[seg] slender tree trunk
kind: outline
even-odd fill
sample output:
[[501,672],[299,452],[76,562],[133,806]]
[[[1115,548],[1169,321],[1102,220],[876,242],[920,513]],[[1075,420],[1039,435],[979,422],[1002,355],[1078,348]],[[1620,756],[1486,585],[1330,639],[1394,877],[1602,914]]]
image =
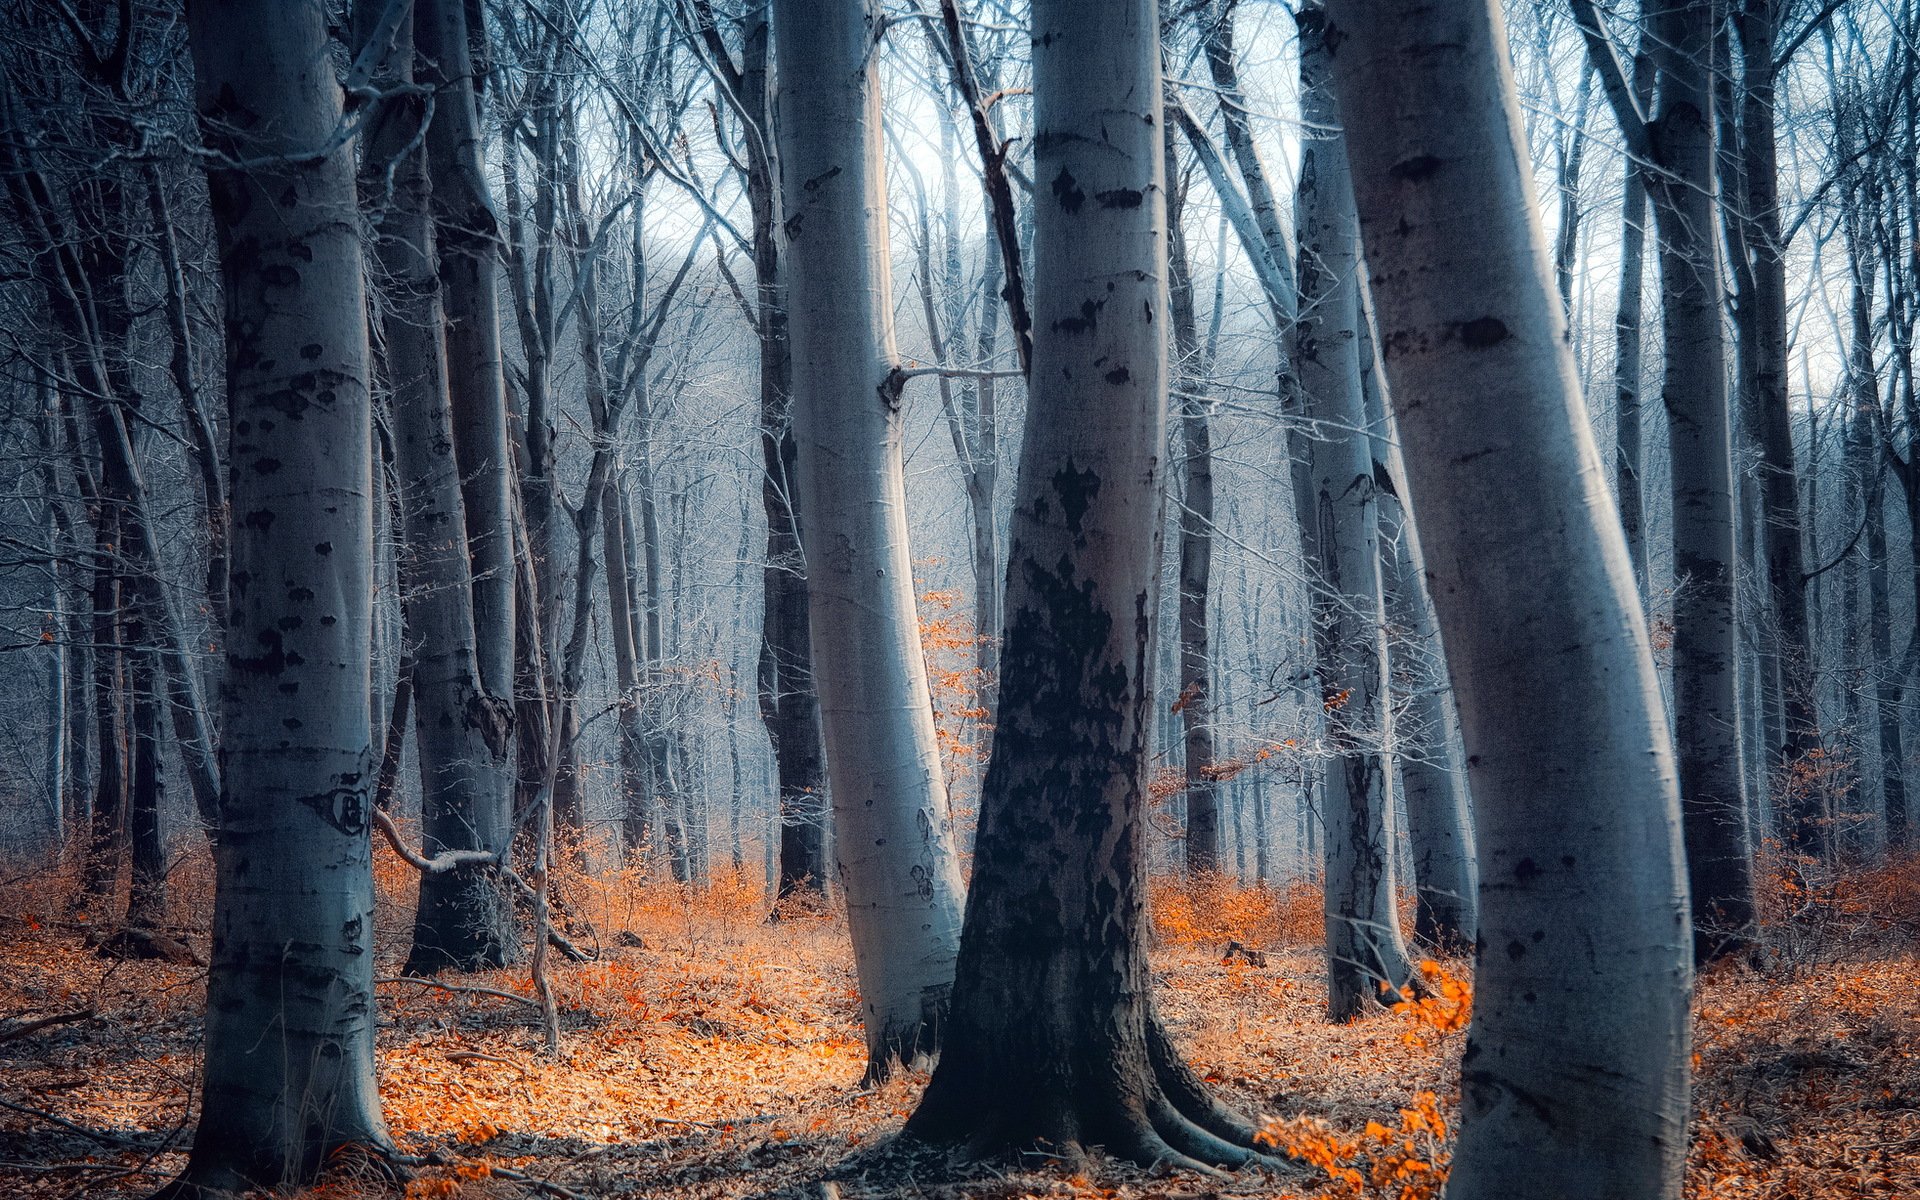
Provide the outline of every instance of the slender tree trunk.
[[1049,1143],[1056,1152],[1099,1144],[1135,1160],[1241,1162],[1253,1131],[1218,1108],[1169,1041],[1154,1012],[1145,927],[1145,797],[1160,550],[1167,366],[1164,188],[1158,11],[1150,0],[1109,5],[1095,22],[1072,0],[1036,0],[1033,16],[1036,169],[1033,387],[1018,479],[1010,550],[1000,720],[985,786],[952,1018],[942,1059],[907,1132],[987,1148]]
[[[1616,400],[1615,491],[1637,589],[1644,602],[1649,595],[1650,583],[1646,538],[1642,419],[1644,375],[1642,340],[1647,203],[1644,165],[1629,157],[1625,168],[1618,304],[1615,319],[1616,349],[1614,379]],[[1650,105],[1654,75],[1651,60],[1643,53],[1633,59],[1634,90],[1643,108]]]
[[1178,516],[1179,690],[1175,704],[1182,720],[1186,780],[1186,864],[1189,872],[1204,873],[1222,869],[1221,791],[1215,766],[1208,611],[1214,505],[1211,435],[1201,372],[1191,269],[1182,222],[1185,194],[1173,169],[1175,145],[1171,126],[1166,126],[1164,151],[1170,171],[1167,206],[1169,249],[1169,299],[1174,338],[1173,380],[1180,414],[1182,493]]
[[1655,116],[1648,129],[1661,172],[1648,180],[1659,237],[1664,357],[1663,399],[1668,415],[1674,522],[1674,571],[1681,584],[1675,595],[1673,652],[1674,728],[1684,817],[1697,958],[1702,962],[1741,947],[1752,933],[1754,898],[1750,843],[1740,766],[1733,564],[1735,560],[1730,422],[1714,185],[1715,169],[1710,66],[1714,7],[1711,0],[1660,0],[1649,8],[1657,76]]
[[1475,937],[1478,903],[1478,866],[1473,843],[1473,820],[1464,764],[1459,751],[1459,727],[1437,625],[1426,586],[1426,572],[1416,527],[1405,506],[1405,465],[1382,395],[1381,368],[1371,331],[1363,327],[1363,356],[1369,363],[1363,378],[1376,475],[1390,481],[1379,496],[1387,613],[1399,636],[1389,644],[1393,677],[1410,691],[1404,706],[1412,728],[1395,727],[1395,751],[1403,787],[1416,900],[1415,935],[1427,945],[1451,949],[1469,948]]
[[[422,98],[401,93],[382,103],[369,122],[359,184],[361,201],[378,213],[374,251],[384,287],[381,299],[386,372],[392,387],[393,440],[402,542],[400,565],[421,787],[423,851],[430,858],[445,850],[504,851],[511,836],[511,711],[482,684],[477,654],[473,580],[444,344],[441,296],[426,158],[415,146],[428,110]],[[482,868],[423,874],[407,971],[414,974],[504,965],[517,951],[510,906],[493,876]],[[398,92],[413,83],[413,35],[406,23],[394,31],[375,85]],[[354,13],[358,51],[380,28],[386,0],[359,0]]]
[[793,409],[815,666],[835,821],[834,871],[845,892],[869,1051],[868,1079],[883,1078],[894,1063],[937,1052],[958,944],[962,885],[954,849],[915,605],[902,457],[901,378],[893,342],[877,66],[866,51],[876,12],[866,0],[837,0],[824,6],[774,5],[775,43],[782,74],[780,141],[793,354]]
[[84,879],[90,908],[113,902],[122,859],[122,834],[127,786],[125,690],[120,616],[122,592],[118,563],[120,529],[119,508],[101,498],[97,506],[91,603],[94,670],[91,681],[94,721],[98,736],[96,783],[89,816],[90,838]]
[[1379,566],[1377,486],[1362,390],[1360,267],[1358,231],[1337,106],[1332,98],[1323,13],[1316,9],[1300,14],[1303,117],[1312,133],[1303,145],[1298,197],[1300,316],[1294,328],[1293,357],[1308,419],[1312,422],[1309,507],[1299,514],[1312,566],[1316,657],[1331,760],[1326,768],[1323,816],[1327,838],[1325,900],[1329,1019],[1344,1022],[1362,1015],[1384,990],[1406,986],[1414,973],[1396,917],[1395,803],[1385,750],[1393,741]]
[[[1788,293],[1779,201],[1775,106],[1777,69],[1773,59],[1781,0],[1737,0],[1733,24],[1742,53],[1739,131],[1744,204],[1731,206],[1729,217],[1745,233],[1739,240],[1751,265],[1747,293],[1742,295],[1743,383],[1753,390],[1747,401],[1760,433],[1761,457],[1759,475],[1764,505],[1768,594],[1783,691],[1785,741],[1769,745],[1769,767],[1790,772],[1821,742],[1815,694],[1815,661],[1806,599],[1806,564],[1788,376]],[[1804,846],[1812,832],[1793,823],[1789,837]]]
[[155,930],[165,921],[167,897],[166,841],[164,824],[165,786],[162,744],[164,674],[156,651],[145,645],[145,623],[136,621],[129,624],[129,642],[133,644],[130,673],[132,762],[127,811],[127,837],[130,850],[131,878],[126,925]]
[[425,137],[444,311],[448,382],[471,560],[476,657],[483,687],[491,698],[513,694],[515,633],[510,464],[499,311],[500,231],[483,161],[477,94],[481,81],[470,48],[485,30],[469,28],[469,18],[482,10],[467,0],[416,0],[414,30],[422,83],[434,88],[433,116]]
[[353,163],[336,135],[343,117],[322,8],[247,0],[206,0],[188,14],[203,136],[215,154],[208,173],[225,286],[233,505],[231,608],[223,721],[224,769],[201,1117],[180,1194],[304,1183],[344,1144],[388,1147],[374,1076],[373,905],[369,811],[376,767],[371,716],[372,497],[368,347]]
[[1456,1200],[1538,1195],[1562,1200],[1678,1197],[1687,1147],[1690,958],[1677,789],[1659,686],[1631,567],[1587,419],[1527,171],[1519,158],[1523,126],[1497,5],[1332,2],[1329,15],[1344,36],[1334,63],[1392,402],[1467,750],[1482,882],[1474,1020],[1462,1069],[1462,1124],[1447,1191]]

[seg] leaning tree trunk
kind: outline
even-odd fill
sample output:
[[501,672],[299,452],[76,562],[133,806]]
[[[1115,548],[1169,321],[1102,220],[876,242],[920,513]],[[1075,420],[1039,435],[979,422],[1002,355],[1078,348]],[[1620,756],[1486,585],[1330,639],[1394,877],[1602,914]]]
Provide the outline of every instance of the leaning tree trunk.
[[[459,848],[503,852],[511,837],[510,716],[482,684],[476,650],[473,582],[442,331],[443,319],[426,162],[413,143],[427,110],[423,98],[403,92],[412,82],[413,34],[403,21],[392,37],[375,85],[395,93],[371,117],[360,179],[361,202],[379,214],[374,248],[383,282],[382,310],[387,372],[392,387],[393,445],[402,509],[401,569],[422,802],[425,856]],[[497,882],[479,867],[422,875],[408,973],[504,965],[516,949],[510,909]],[[359,0],[355,15],[357,46],[378,35],[385,0]]]
[[1313,425],[1308,503],[1298,514],[1313,573],[1312,585],[1317,667],[1331,758],[1325,770],[1322,813],[1325,832],[1325,936],[1329,1019],[1343,1022],[1365,1014],[1371,1002],[1411,981],[1413,970],[1397,918],[1394,862],[1398,838],[1385,749],[1392,741],[1379,561],[1377,488],[1362,387],[1360,259],[1351,183],[1327,73],[1330,56],[1322,12],[1309,8],[1300,14],[1303,117],[1311,134],[1303,143],[1296,213],[1299,232],[1299,317],[1294,327],[1293,358],[1307,418]]
[[1253,1131],[1217,1107],[1168,1040],[1154,1012],[1145,909],[1147,763],[1160,549],[1167,366],[1163,168],[1157,6],[1150,0],[1110,4],[1094,22],[1074,0],[1037,0],[1033,8],[1036,176],[1033,383],[1012,524],[999,722],[984,791],[965,930],[945,1051],[907,1132],[922,1138],[1000,1148],[1048,1142],[1053,1153],[1098,1144],[1136,1160],[1239,1162]]
[[1333,0],[1328,11],[1344,36],[1334,64],[1393,404],[1468,755],[1482,881],[1474,1021],[1462,1071],[1462,1124],[1448,1189],[1454,1200],[1535,1196],[1677,1198],[1685,1159],[1689,1061],[1687,904],[1675,775],[1659,686],[1630,563],[1586,416],[1529,177],[1520,159],[1523,127],[1497,5]]
[[347,1144],[388,1145],[374,1078],[373,905],[369,811],[377,764],[369,702],[373,549],[368,346],[353,163],[337,133],[344,118],[322,8],[245,0],[205,0],[188,14],[203,137],[213,152],[208,173],[226,295],[227,378],[234,515],[222,750],[224,765],[200,1123],[179,1192],[267,1187],[308,1181],[335,1150]]
[[774,4],[775,46],[780,68],[780,163],[785,204],[793,369],[793,411],[815,669],[835,824],[834,875],[844,889],[869,1050],[868,1079],[884,1077],[894,1063],[937,1052],[958,944],[961,890],[915,605],[902,454],[902,386],[893,342],[878,74],[867,45],[879,13],[865,0],[836,0],[825,5]]
[[778,796],[778,896],[824,893],[827,883],[827,837],[825,769],[808,623],[807,576],[800,549],[794,498],[796,449],[789,420],[790,355],[786,290],[779,247],[780,199],[771,129],[773,104],[769,65],[771,28],[766,8],[760,5],[742,16],[742,54],[737,67],[718,30],[709,24],[701,29],[717,67],[727,78],[744,124],[760,132],[745,138],[745,187],[752,219],[756,330],[759,341],[759,417],[763,458],[762,501],[766,523],[762,634],[757,691],[760,710],[774,756]]
[[1380,494],[1382,562],[1388,616],[1398,635],[1389,646],[1394,680],[1405,680],[1408,727],[1396,725],[1394,746],[1404,798],[1416,896],[1415,935],[1426,945],[1463,952],[1474,940],[1477,923],[1478,867],[1473,844],[1473,822],[1465,768],[1459,750],[1459,724],[1446,674],[1445,657],[1427,589],[1424,561],[1416,527],[1403,500],[1406,475],[1398,440],[1386,411],[1376,344],[1363,318],[1364,397],[1376,476],[1389,481]]

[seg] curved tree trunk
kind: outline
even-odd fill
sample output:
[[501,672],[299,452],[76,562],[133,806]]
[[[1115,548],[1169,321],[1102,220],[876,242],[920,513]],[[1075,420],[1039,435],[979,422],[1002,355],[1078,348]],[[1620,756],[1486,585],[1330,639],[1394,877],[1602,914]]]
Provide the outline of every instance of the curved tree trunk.
[[218,156],[208,175],[225,285],[234,526],[222,750],[224,769],[201,1118],[180,1192],[303,1183],[343,1144],[388,1145],[374,1078],[373,903],[369,812],[377,765],[370,708],[372,497],[368,347],[353,163],[336,135],[343,117],[322,8],[249,0],[195,2],[188,17],[203,135]]
[[1392,401],[1468,753],[1482,883],[1474,1020],[1462,1070],[1462,1124],[1448,1188],[1455,1200],[1537,1196],[1677,1198],[1686,1151],[1690,960],[1676,781],[1657,677],[1624,543],[1586,416],[1528,176],[1518,153],[1525,140],[1497,5],[1333,0],[1328,9],[1343,38],[1334,62]]
[[985,784],[968,909],[946,1049],[907,1132],[923,1138],[998,1149],[1047,1141],[1053,1153],[1098,1144],[1135,1159],[1241,1161],[1251,1131],[1215,1105],[1168,1042],[1153,1011],[1145,918],[1145,806],[1165,438],[1166,316],[1163,174],[1157,6],[1150,0],[1109,5],[1095,22],[1072,0],[1037,0],[1033,12],[1036,169],[1033,387],[1019,472],[1010,549],[999,727]]
[[1323,796],[1328,1017],[1337,1022],[1359,1017],[1383,992],[1405,986],[1414,974],[1397,918],[1395,876],[1396,820],[1385,749],[1392,741],[1379,561],[1377,487],[1362,386],[1359,236],[1338,112],[1330,88],[1323,13],[1310,8],[1300,14],[1303,118],[1311,134],[1303,143],[1296,212],[1299,234],[1299,318],[1294,327],[1293,358],[1310,433],[1310,506],[1298,514],[1312,567],[1316,657],[1329,751]]
[[1388,481],[1379,498],[1387,615],[1399,634],[1388,646],[1393,677],[1408,689],[1405,709],[1411,728],[1396,726],[1394,751],[1403,788],[1416,896],[1415,935],[1429,946],[1465,951],[1474,941],[1477,923],[1478,868],[1473,843],[1473,821],[1465,768],[1459,749],[1459,724],[1446,671],[1445,657],[1427,589],[1423,552],[1403,498],[1406,475],[1399,442],[1386,411],[1375,342],[1363,319],[1364,393],[1375,475]]
[[833,805],[835,877],[844,889],[869,1051],[868,1078],[883,1078],[895,1063],[937,1052],[957,951],[962,890],[920,641],[908,537],[900,410],[902,384],[893,344],[877,67],[868,51],[878,11],[865,0],[836,0],[832,4],[774,4],[775,45],[782,76],[779,124],[793,358],[793,412],[815,671]]
[[[381,302],[387,373],[392,390],[393,442],[403,548],[400,564],[422,799],[423,851],[428,858],[453,848],[504,852],[511,837],[510,714],[482,685],[476,649],[473,584],[442,330],[444,325],[425,157],[414,145],[427,110],[422,97],[400,94],[382,103],[369,122],[360,177],[361,203],[378,213],[374,252],[384,287]],[[412,946],[405,966],[410,974],[503,965],[516,951],[510,907],[495,880],[481,868],[422,875]],[[413,82],[413,35],[402,21],[373,79],[389,91]],[[361,0],[354,13],[357,51],[379,31],[386,0]]]

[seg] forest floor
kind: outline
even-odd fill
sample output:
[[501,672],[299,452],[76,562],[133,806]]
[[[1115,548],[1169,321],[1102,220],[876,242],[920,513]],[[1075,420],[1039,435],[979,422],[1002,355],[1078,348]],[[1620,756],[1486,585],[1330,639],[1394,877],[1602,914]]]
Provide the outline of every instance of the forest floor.
[[[890,1145],[925,1081],[912,1074],[863,1090],[864,1054],[843,924],[833,915],[790,912],[771,924],[757,889],[724,884],[699,892],[615,879],[594,884],[579,905],[599,932],[599,961],[553,966],[564,1024],[559,1058],[546,1057],[534,1009],[512,999],[383,981],[379,1073],[387,1118],[399,1147],[430,1160],[404,1187],[411,1196],[978,1197],[1330,1196],[1425,1200],[1443,1177],[1469,991],[1464,960],[1430,964],[1436,998],[1339,1027],[1324,1022],[1316,892],[1157,887],[1159,1008],[1203,1075],[1230,1101],[1261,1117],[1297,1166],[1215,1177],[1143,1171],[1103,1160],[976,1163]],[[1687,1189],[1690,1198],[1920,1197],[1920,969],[1915,936],[1920,873],[1910,868],[1892,882],[1801,908],[1818,914],[1768,945],[1763,971],[1746,962],[1718,967],[1702,980],[1697,1000],[1695,1120]],[[43,876],[6,885],[0,904],[0,1198],[142,1196],[180,1170],[193,1126],[205,970],[191,964],[105,959],[86,947],[91,923],[64,901],[63,881]],[[397,975],[408,927],[405,872],[382,865],[380,978]],[[180,936],[205,955],[205,887],[190,864],[174,887]],[[349,1162],[304,1197],[396,1195]],[[531,996],[524,968],[444,981]],[[1253,958],[1221,955],[1230,940],[1258,948]]]

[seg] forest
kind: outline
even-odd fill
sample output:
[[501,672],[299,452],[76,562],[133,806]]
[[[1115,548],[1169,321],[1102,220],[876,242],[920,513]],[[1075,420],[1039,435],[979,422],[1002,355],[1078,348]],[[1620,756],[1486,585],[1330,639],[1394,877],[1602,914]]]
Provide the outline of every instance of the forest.
[[0,0],[0,1196],[36,1199],[426,1198],[1789,1200],[1920,1196],[1920,0]]

